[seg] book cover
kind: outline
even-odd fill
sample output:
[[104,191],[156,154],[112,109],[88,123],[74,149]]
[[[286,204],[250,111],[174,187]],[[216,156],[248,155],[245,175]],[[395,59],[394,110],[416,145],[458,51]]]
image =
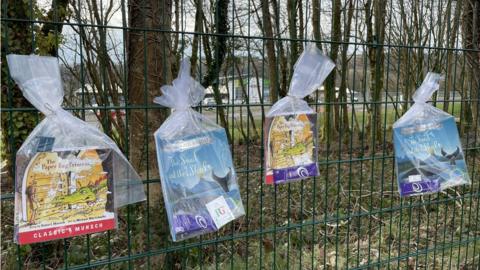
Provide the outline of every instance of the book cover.
[[265,120],[265,134],[264,138],[265,152],[265,180],[267,184],[276,184],[301,179],[318,175],[317,156],[316,143],[317,145],[316,114],[292,114],[288,115],[276,116],[271,118],[267,117]]
[[244,214],[244,211],[236,179],[236,175],[232,161],[227,139],[223,128],[208,132],[169,140],[156,137],[158,157],[164,197],[172,238],[176,241],[217,230],[232,220]]
[[396,168],[400,195],[404,196],[417,195],[437,192],[446,188],[470,182],[457,128],[453,117],[448,117],[443,120],[430,123],[408,125],[393,129],[394,139]]
[[112,162],[112,149],[91,149],[69,150],[38,152],[30,160],[22,161],[26,163],[25,170],[18,173],[15,197],[15,223],[16,239],[19,244],[27,244],[64,238],[98,232],[116,228],[116,218],[113,203]]

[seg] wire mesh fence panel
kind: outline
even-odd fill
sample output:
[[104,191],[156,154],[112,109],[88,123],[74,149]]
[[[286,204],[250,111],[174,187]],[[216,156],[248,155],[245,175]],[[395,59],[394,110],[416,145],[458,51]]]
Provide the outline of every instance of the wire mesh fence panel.
[[[324,1],[316,0],[84,0],[21,1],[5,0],[1,7],[2,37],[2,93],[1,99],[2,139],[1,222],[2,268],[9,269],[256,269],[478,269],[480,264],[480,184],[477,176],[480,75],[479,2],[474,0],[413,0],[391,1],[365,0]],[[13,243],[15,154],[27,136],[44,117],[26,101],[9,75],[5,55],[10,53],[51,55],[59,58],[65,94],[63,107],[74,115],[99,128],[115,141],[143,179],[147,201],[122,207],[118,212],[118,228],[111,231],[23,246]],[[217,232],[179,242],[172,242],[163,201],[153,134],[170,113],[169,109],[153,104],[153,98],[161,95],[160,86],[170,83],[177,76],[180,60],[185,56],[191,56],[192,74],[206,89],[205,98],[195,109],[226,129],[246,213]],[[401,198],[398,192],[394,161],[392,126],[412,105],[412,95],[429,70],[445,75],[430,104],[455,116],[472,183],[429,195]],[[323,86],[305,99],[317,113],[319,176],[296,182],[270,186],[264,182],[264,118],[272,104],[286,95],[297,58],[311,41],[337,64]]]

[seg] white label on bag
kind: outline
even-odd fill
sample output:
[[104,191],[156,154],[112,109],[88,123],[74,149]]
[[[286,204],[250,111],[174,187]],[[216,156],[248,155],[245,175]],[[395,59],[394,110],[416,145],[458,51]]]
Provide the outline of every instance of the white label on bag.
[[422,179],[421,175],[410,175],[408,180],[409,180],[410,183],[417,182],[421,181]]
[[235,218],[226,201],[224,197],[222,196],[221,196],[213,200],[206,204],[207,209],[215,224],[217,228],[218,229],[234,219]]

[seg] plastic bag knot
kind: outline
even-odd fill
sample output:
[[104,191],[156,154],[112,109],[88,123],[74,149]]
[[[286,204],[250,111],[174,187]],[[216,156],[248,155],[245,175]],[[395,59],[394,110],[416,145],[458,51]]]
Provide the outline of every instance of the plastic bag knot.
[[205,94],[205,90],[202,85],[190,76],[190,59],[187,57],[182,60],[178,77],[174,80],[171,85],[165,85],[161,87],[162,95],[158,97],[154,98],[154,102],[161,105],[180,111],[186,110],[193,106],[197,105],[199,103],[203,100]]
[[63,101],[63,88],[58,61],[58,59],[54,57],[31,55],[17,55],[11,54],[6,56],[9,67],[10,75],[16,82],[19,86],[25,98],[36,108],[46,115],[49,115],[60,110],[62,110],[61,105]]
[[319,88],[335,66],[335,63],[318,49],[314,43],[309,43],[297,61],[294,67],[293,77],[292,78],[287,96],[292,96],[298,98],[304,98]]
[[267,117],[271,117],[279,115],[309,113],[315,113],[309,106],[303,98],[309,95],[316,90],[320,88],[326,78],[335,66],[334,62],[326,56],[324,56],[314,43],[311,43],[306,46],[304,51],[296,62],[289,90],[286,96],[276,102],[266,114]]
[[47,116],[53,115],[57,115],[58,112],[65,111],[62,107],[56,106],[51,106],[50,103],[45,103],[44,106],[46,110],[44,113]]
[[416,91],[413,95],[413,99],[415,103],[424,103],[431,99],[432,94],[438,90],[440,85],[439,84],[440,80],[444,79],[443,78],[441,74],[430,72],[428,72],[424,80],[421,85]]

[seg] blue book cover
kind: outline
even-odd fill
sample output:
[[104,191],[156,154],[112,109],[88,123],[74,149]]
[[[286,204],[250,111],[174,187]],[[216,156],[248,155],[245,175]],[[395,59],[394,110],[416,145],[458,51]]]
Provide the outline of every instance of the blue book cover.
[[208,132],[167,140],[156,135],[157,152],[165,204],[170,225],[171,234],[174,241],[181,240],[202,234],[215,231],[232,220],[244,214],[235,172],[228,143],[224,129],[218,129]]
[[437,192],[446,188],[468,183],[470,182],[457,128],[453,117],[448,117],[438,121],[419,124],[418,123],[395,128],[393,130],[397,176],[400,195],[405,196],[417,195]]

